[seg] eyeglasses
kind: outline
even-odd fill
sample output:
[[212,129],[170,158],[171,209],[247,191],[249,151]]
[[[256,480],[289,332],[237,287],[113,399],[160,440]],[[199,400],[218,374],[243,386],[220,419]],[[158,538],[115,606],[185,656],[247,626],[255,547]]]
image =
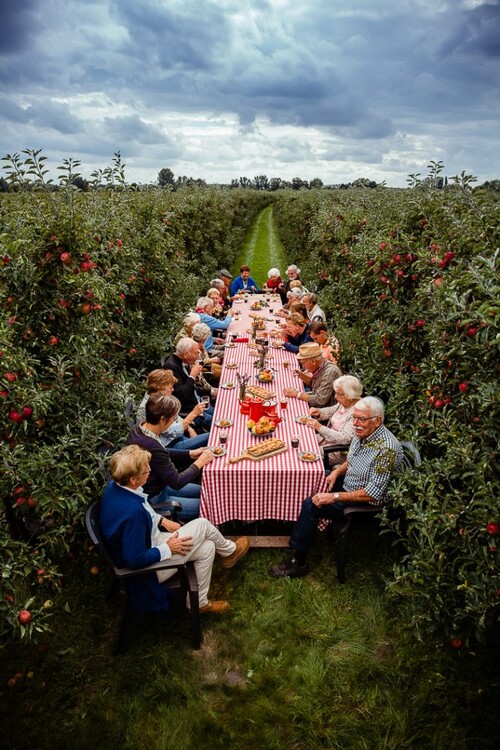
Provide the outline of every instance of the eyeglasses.
[[371,419],[376,418],[378,418],[376,416],[364,417],[355,417],[354,415],[353,420],[353,422],[357,422],[364,423]]

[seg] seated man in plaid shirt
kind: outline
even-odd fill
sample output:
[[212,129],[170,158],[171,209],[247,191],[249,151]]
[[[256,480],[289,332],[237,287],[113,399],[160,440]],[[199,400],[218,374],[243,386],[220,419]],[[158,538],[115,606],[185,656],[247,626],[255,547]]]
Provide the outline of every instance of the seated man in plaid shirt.
[[356,403],[353,414],[355,436],[352,442],[345,462],[337,467],[327,478],[327,488],[339,491],[319,493],[305,500],[290,540],[289,545],[293,552],[293,557],[280,564],[270,566],[269,573],[275,577],[298,577],[306,575],[308,571],[307,558],[320,519],[339,521],[343,519],[343,505],[359,504],[373,506],[383,506],[387,499],[387,489],[395,470],[400,463],[403,455],[401,446],[395,437],[384,425],[384,404],[380,399],[373,397],[365,397]]

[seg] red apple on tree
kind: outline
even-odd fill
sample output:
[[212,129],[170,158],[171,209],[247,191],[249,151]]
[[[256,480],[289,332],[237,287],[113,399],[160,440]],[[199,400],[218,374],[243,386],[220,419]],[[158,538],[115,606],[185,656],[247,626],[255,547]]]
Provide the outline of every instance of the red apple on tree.
[[24,609],[20,611],[18,615],[18,619],[21,624],[26,624],[31,620],[32,616],[29,610]]

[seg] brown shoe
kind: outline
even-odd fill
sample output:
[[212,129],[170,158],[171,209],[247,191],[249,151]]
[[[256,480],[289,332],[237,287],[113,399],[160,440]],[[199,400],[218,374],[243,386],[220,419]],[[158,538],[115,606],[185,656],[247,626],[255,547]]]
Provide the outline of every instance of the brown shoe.
[[209,600],[206,605],[199,607],[199,614],[211,613],[216,614],[221,614],[227,611],[230,607],[229,602],[224,600]]
[[235,540],[236,548],[234,552],[228,556],[222,558],[222,565],[226,568],[230,568],[234,566],[248,551],[250,544],[248,537],[240,537]]

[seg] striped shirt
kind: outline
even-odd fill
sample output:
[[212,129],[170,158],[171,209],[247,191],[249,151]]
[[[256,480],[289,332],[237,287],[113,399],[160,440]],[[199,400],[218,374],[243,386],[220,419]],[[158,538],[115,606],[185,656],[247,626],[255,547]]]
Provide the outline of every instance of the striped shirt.
[[377,506],[383,505],[386,500],[388,486],[403,457],[403,450],[396,438],[383,424],[364,440],[354,437],[347,456],[348,468],[344,478],[343,491],[352,491],[363,489],[374,500],[370,503]]

